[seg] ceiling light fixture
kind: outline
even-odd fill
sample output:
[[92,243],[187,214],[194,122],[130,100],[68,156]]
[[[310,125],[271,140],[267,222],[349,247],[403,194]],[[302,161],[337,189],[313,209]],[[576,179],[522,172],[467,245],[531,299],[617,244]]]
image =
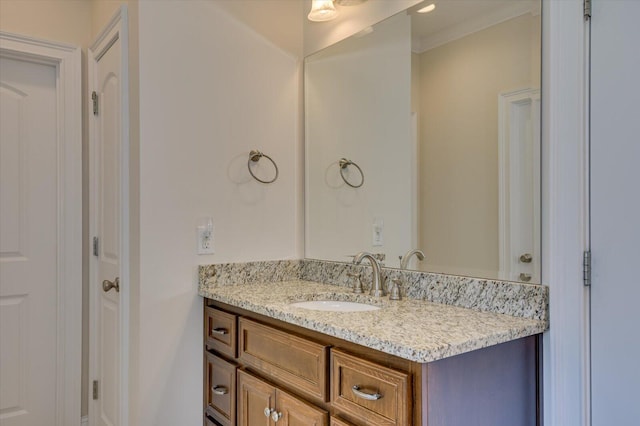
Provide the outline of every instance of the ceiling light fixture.
[[433,4],[430,4],[425,7],[418,10],[417,9],[417,13],[427,13],[433,11],[436,7],[436,5],[432,3]]
[[328,21],[333,19],[337,16],[337,12],[333,3],[333,0],[313,0],[311,10],[308,15],[308,20],[316,22],[321,22]]

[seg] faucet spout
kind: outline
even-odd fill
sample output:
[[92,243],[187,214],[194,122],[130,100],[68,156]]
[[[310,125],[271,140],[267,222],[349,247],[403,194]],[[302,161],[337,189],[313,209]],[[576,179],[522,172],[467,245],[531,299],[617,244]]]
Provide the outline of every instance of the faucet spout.
[[372,284],[370,292],[370,295],[377,297],[384,296],[384,291],[382,287],[382,281],[380,264],[373,254],[366,252],[360,252],[354,257],[353,262],[355,264],[360,264],[364,259],[368,259],[370,261],[372,269]]
[[422,250],[418,249],[412,249],[414,250],[410,250],[402,256],[400,258],[400,269],[407,269],[407,267],[411,257],[414,255],[421,261],[424,260],[425,256],[424,252]]

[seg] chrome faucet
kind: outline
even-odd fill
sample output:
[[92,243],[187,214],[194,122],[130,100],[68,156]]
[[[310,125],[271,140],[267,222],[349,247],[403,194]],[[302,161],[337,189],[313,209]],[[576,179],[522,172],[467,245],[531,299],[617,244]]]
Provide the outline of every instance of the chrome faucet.
[[422,250],[418,249],[412,249],[414,250],[410,250],[402,256],[400,256],[400,269],[406,269],[408,264],[411,257],[411,256],[415,254],[417,258],[421,261],[424,260],[425,256],[424,252]]
[[366,257],[370,261],[372,268],[372,286],[370,292],[371,296],[379,297],[384,296],[384,291],[382,287],[382,280],[380,264],[373,254],[366,252],[360,252],[354,257],[353,262],[355,264],[360,264]]

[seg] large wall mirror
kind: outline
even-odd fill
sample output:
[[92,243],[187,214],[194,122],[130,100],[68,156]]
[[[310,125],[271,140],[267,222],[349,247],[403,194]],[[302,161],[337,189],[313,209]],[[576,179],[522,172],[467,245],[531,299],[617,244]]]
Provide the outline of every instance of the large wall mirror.
[[[385,266],[451,274],[537,283],[540,279],[540,94],[541,18],[539,1],[517,0],[440,0],[431,13],[417,13],[418,7],[411,8],[305,58],[305,139],[306,143],[305,256],[309,258],[349,262],[349,257],[362,250],[380,254]],[[415,248],[425,253],[423,261],[417,254],[400,259]]]

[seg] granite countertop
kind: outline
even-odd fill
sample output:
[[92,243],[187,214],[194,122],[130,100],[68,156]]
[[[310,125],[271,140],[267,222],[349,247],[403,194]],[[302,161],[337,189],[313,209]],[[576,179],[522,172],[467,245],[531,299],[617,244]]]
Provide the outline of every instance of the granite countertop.
[[[297,279],[281,282],[268,282],[210,287],[200,287],[199,294],[204,297],[348,341],[416,362],[425,363],[544,332],[548,327],[548,321],[518,317],[498,313],[486,312],[455,306],[414,299],[404,299],[400,301],[390,301],[387,297],[375,298],[365,294],[354,294],[349,288]],[[325,312],[292,307],[290,303],[309,300],[340,300],[366,303],[381,306],[380,310],[364,312]]]

